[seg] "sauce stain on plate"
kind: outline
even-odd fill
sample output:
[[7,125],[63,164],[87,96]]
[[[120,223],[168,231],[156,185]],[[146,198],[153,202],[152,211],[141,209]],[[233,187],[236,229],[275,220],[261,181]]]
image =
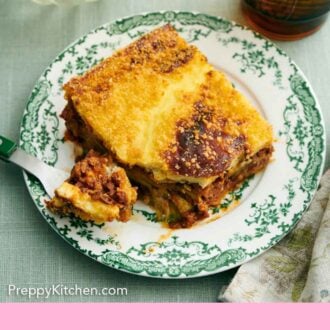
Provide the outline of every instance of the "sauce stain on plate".
[[157,243],[161,243],[167,240],[171,237],[174,230],[172,229],[167,229],[167,231],[163,234],[161,235],[157,241]]

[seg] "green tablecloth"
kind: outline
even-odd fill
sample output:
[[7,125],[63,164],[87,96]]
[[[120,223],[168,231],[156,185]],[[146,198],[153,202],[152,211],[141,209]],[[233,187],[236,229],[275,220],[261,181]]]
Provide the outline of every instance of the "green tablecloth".
[[[8,285],[12,284],[18,287],[48,287],[59,284],[70,287],[76,285],[80,287],[123,287],[128,289],[128,296],[54,296],[46,301],[156,301],[165,302],[188,301],[192,302],[203,301],[210,302],[215,301],[220,288],[229,281],[235,270],[207,277],[187,280],[163,280],[144,278],[123,273],[106,267],[87,258],[71,247],[55,234],[35,208],[24,184],[21,171],[13,166],[0,162],[0,301],[36,301],[25,296],[8,295]],[[35,82],[45,68],[64,47],[93,28],[106,22],[125,16],[147,11],[166,10],[164,9],[199,11],[232,19],[240,23],[245,23],[240,11],[238,0],[109,0],[103,0],[68,9],[54,6],[39,6],[28,0],[0,0],[0,93],[1,107],[0,134],[17,141],[22,113],[28,97]],[[313,36],[300,41],[285,43],[278,43],[297,63],[301,67],[312,84],[323,109],[326,127],[330,126],[329,96],[330,76],[330,19],[321,30]],[[327,168],[330,163],[328,151]]]

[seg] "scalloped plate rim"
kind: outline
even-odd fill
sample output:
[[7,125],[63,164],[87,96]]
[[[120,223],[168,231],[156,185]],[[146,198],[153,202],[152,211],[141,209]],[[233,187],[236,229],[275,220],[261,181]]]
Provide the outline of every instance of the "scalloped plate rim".
[[[78,248],[73,246],[64,235],[62,235],[58,232],[57,228],[47,221],[32,194],[32,192],[28,184],[28,175],[24,170],[23,173],[24,179],[28,192],[41,215],[56,233],[60,236],[69,244],[81,253],[93,260],[113,269],[118,270],[131,274],[150,278],[151,277],[165,279],[179,279],[194,278],[208,276],[234,268],[248,261],[252,260],[269,249],[276,244],[292,230],[296,226],[299,221],[291,225],[290,229],[277,239],[275,244],[267,248],[257,255],[243,260],[243,261],[209,272],[203,271],[195,275],[172,277],[167,275],[163,276],[152,276],[149,274],[144,272],[140,273],[135,273],[122,268],[117,268],[108,264],[97,258],[95,258],[82,251]],[[240,27],[247,31],[251,31],[256,35],[263,39],[268,40],[267,38],[245,26],[223,17],[215,15],[206,14],[202,12],[192,11],[166,10],[161,11],[145,12],[125,16],[100,25],[92,29],[76,39],[61,51],[49,64],[38,78],[33,86],[36,86],[39,81],[45,74],[52,63],[60,56],[66,53],[69,48],[75,45],[84,37],[96,32],[101,28],[105,28],[113,24],[117,24],[126,19],[138,16],[144,16],[152,14],[177,13],[184,13],[197,15],[201,14],[212,19],[219,19],[230,22],[234,26]],[[324,168],[325,163],[326,145],[326,132],[323,113],[320,105],[313,88],[303,72],[291,58],[280,48],[274,42],[270,41],[273,47],[282,51],[288,59],[296,68],[301,76],[307,84],[315,101],[316,107],[319,111],[320,118],[321,118],[320,122],[323,128],[323,133],[322,137],[324,145],[323,146],[323,150],[321,155],[322,159],[319,172],[317,179],[317,183],[319,184]],[[315,194],[316,190],[314,190],[310,199],[304,210],[305,211],[311,203],[313,195]],[[20,125],[20,131],[22,130],[23,124],[23,115]],[[30,100],[32,96],[32,91],[27,99]],[[25,114],[27,107],[25,107],[24,114]],[[22,142],[20,137],[20,143]]]

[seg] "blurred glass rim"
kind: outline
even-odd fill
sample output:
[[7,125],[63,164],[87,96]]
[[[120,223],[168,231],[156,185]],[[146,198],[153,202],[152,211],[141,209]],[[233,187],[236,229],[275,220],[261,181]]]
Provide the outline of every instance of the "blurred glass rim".
[[95,2],[99,0],[32,0],[32,2],[41,5],[50,5],[67,6],[71,6],[78,5],[85,2]]
[[[256,11],[263,15],[276,19],[276,18],[284,20],[292,21],[301,22],[308,20],[312,20],[321,16],[325,15],[329,12],[330,8],[330,0],[243,0],[242,2]],[[277,10],[280,9],[281,11]]]

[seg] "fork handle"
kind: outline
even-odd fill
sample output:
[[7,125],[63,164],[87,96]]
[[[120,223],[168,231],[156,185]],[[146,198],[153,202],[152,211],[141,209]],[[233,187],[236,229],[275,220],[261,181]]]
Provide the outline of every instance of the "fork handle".
[[0,158],[3,158],[4,160],[8,159],[17,148],[17,144],[14,142],[0,135]]

